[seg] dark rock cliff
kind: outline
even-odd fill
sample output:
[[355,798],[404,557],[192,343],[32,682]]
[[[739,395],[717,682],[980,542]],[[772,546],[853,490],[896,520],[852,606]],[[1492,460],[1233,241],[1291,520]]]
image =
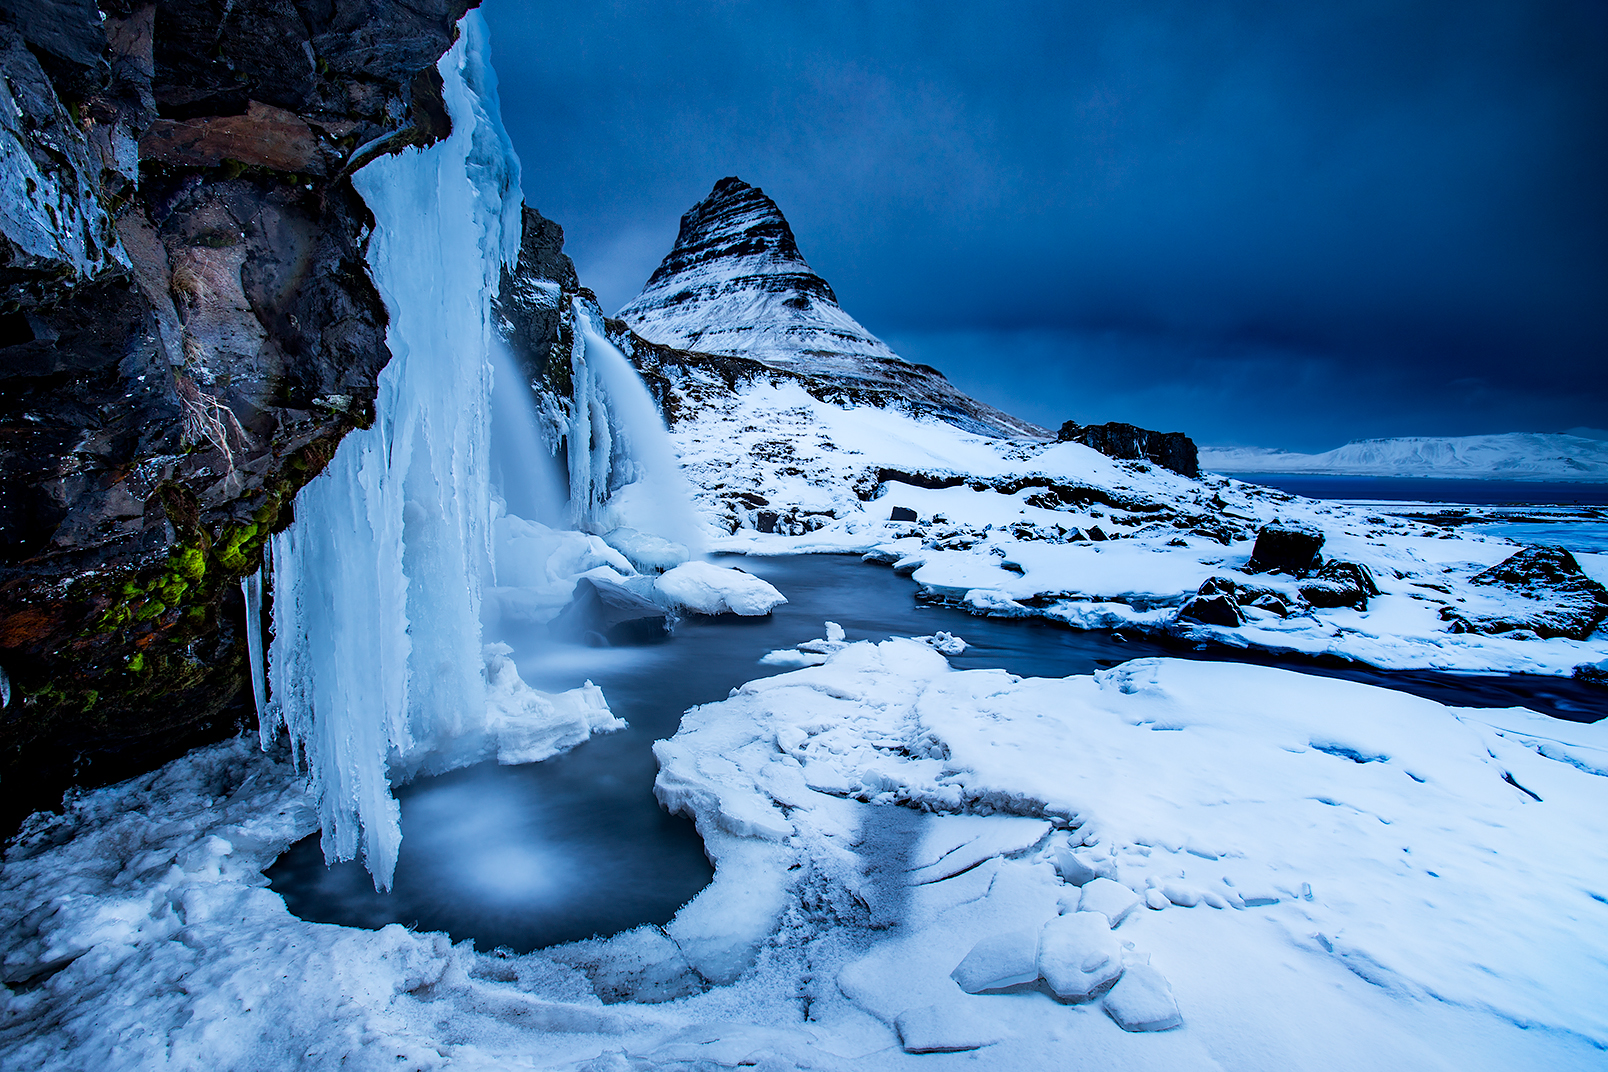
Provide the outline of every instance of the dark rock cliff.
[[292,495],[327,462],[344,433],[371,421],[378,373],[388,360],[385,311],[364,264],[371,218],[348,176],[373,156],[437,139],[449,128],[436,66],[471,0],[107,0],[0,1],[0,176],[0,663],[10,694],[0,717],[0,773],[7,824],[69,785],[119,778],[250,719],[239,577],[256,569],[265,537],[288,522]]
[[1057,437],[1060,442],[1079,442],[1113,458],[1126,460],[1149,461],[1186,477],[1198,478],[1200,474],[1197,445],[1183,432],[1162,433],[1119,422],[1085,426],[1069,420],[1061,428]]

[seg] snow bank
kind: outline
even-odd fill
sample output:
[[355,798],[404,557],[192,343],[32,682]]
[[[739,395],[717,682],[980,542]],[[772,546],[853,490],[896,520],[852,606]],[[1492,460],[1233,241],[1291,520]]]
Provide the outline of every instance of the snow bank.
[[[291,767],[241,740],[197,751],[146,777],[69,798],[63,815],[32,818],[0,868],[0,1066],[30,1069],[461,1068],[638,1069],[739,1066],[875,1070],[909,1068],[910,1053],[972,1052],[981,1067],[1219,1070],[1426,1068],[1601,1068],[1608,1022],[1598,997],[1608,986],[1608,867],[1593,849],[1608,831],[1608,727],[1562,723],[1523,711],[1464,711],[1374,688],[1258,667],[1146,659],[1090,677],[1024,680],[996,671],[956,671],[926,642],[836,642],[823,665],[746,684],[727,700],[689,711],[675,737],[658,745],[660,800],[695,817],[717,876],[668,926],[509,957],[394,926],[367,932],[292,918],[261,873],[286,846],[318,828],[316,806]],[[952,975],[984,942],[1026,932],[991,952],[994,986],[968,995]]]
[[[793,865],[771,872],[778,897],[803,874],[816,876],[805,902],[836,886],[875,923],[891,914],[900,924],[837,968],[839,993],[889,1028],[936,1022],[928,1009],[985,1019],[1026,1068],[1035,1042],[1076,1027],[1112,1068],[1149,1063],[1119,1032],[1171,1029],[1188,1043],[1166,1050],[1173,1067],[1211,1067],[1207,1054],[1232,1055],[1235,1067],[1368,1067],[1373,1052],[1461,1067],[1592,1066],[1608,1043],[1608,1020],[1594,996],[1608,986],[1608,865],[1586,851],[1608,832],[1608,728],[1558,722],[1523,711],[1473,712],[1363,685],[1244,665],[1143,659],[1091,677],[1023,680],[998,671],[954,672],[925,644],[850,644],[813,667],[747,684],[726,701],[689,712],[677,737],[660,745],[660,798],[726,838],[786,848]],[[1131,980],[1102,999],[1112,1036],[1025,982],[1037,973],[1071,1001],[1098,994],[1120,972],[1076,929],[1036,948],[1047,966],[1027,967],[1038,929],[1074,914],[1117,926]],[[1062,886],[1056,859],[1086,884]],[[1025,839],[1006,836],[1014,824],[1035,824]],[[934,880],[928,859],[955,863]]]

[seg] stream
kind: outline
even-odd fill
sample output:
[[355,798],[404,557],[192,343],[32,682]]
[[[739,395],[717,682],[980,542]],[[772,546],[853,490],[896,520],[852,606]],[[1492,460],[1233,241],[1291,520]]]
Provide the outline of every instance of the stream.
[[692,822],[663,812],[651,792],[657,768],[650,745],[674,734],[686,708],[722,699],[743,682],[791,670],[758,663],[767,652],[823,636],[827,618],[843,625],[849,641],[952,632],[971,646],[949,662],[958,669],[1001,668],[1023,677],[1085,674],[1136,658],[1163,656],[1251,662],[1394,688],[1453,705],[1499,707],[1523,705],[1556,717],[1590,723],[1608,714],[1608,691],[1566,678],[1374,670],[1333,659],[1305,659],[1075,630],[1039,620],[980,618],[950,607],[918,603],[912,581],[853,556],[815,555],[725,560],[773,583],[790,600],[764,619],[694,618],[682,621],[664,642],[626,648],[597,648],[555,643],[540,629],[503,638],[513,645],[522,677],[535,688],[557,692],[593,680],[630,728],[601,736],[547,762],[517,766],[480,765],[400,787],[403,839],[392,892],[379,895],[358,861],[326,868],[316,834],[292,846],[267,873],[273,888],[300,919],[370,928],[399,923],[518,952],[667,921],[713,877]]

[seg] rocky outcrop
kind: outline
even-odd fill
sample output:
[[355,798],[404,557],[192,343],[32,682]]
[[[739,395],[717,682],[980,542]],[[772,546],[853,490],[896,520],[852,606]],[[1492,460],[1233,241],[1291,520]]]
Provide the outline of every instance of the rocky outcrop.
[[985,436],[1049,438],[1045,430],[971,398],[954,388],[936,369],[903,360],[840,308],[831,287],[808,266],[780,209],[763,191],[733,177],[724,179],[682,218],[678,240],[639,296],[609,322],[610,339],[632,359],[657,394],[669,420],[675,421],[677,398],[696,404],[699,394],[730,392],[742,384],[762,381],[799,383],[816,398],[835,404],[891,407],[936,418]]
[[1321,549],[1325,540],[1324,534],[1316,528],[1300,523],[1274,521],[1258,531],[1252,554],[1246,567],[1246,572],[1282,572],[1297,576],[1304,576],[1319,568],[1322,562]]
[[371,218],[348,176],[378,154],[435,140],[449,129],[436,62],[450,45],[469,0],[341,0],[295,5],[259,0],[0,2],[0,6],[0,67],[9,101],[0,104],[0,166],[6,190],[0,209],[0,660],[13,694],[0,715],[0,774],[11,815],[44,802],[64,784],[118,778],[250,717],[238,578],[256,569],[265,536],[288,522],[293,493],[324,466],[344,433],[371,421],[378,373],[387,362],[385,310],[364,265]]
[[1305,580],[1298,587],[1303,598],[1312,606],[1322,608],[1349,607],[1359,610],[1366,610],[1369,597],[1379,596],[1381,592],[1370,570],[1363,564],[1333,560],[1324,564],[1311,579]]
[[1113,458],[1125,460],[1147,460],[1186,477],[1198,478],[1200,472],[1196,445],[1191,438],[1181,432],[1160,433],[1117,421],[1087,427],[1068,420],[1060,429],[1057,439],[1062,442],[1079,442]]
[[1584,641],[1608,618],[1608,589],[1584,573],[1569,550],[1555,547],[1529,547],[1471,578],[1473,584],[1492,589],[1500,601],[1500,606],[1484,611],[1449,607],[1441,612],[1454,631],[1490,634],[1528,632],[1542,638],[1561,637]]

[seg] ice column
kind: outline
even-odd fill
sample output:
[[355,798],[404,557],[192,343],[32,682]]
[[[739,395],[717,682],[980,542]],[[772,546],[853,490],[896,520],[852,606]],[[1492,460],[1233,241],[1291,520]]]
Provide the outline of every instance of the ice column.
[[274,577],[273,636],[267,659],[271,699],[264,734],[286,727],[319,795],[325,857],[330,861],[363,857],[379,889],[389,888],[400,842],[399,808],[391,794],[389,771],[406,772],[434,746],[481,727],[486,717],[480,629],[481,581],[490,552],[489,429],[491,302],[503,264],[517,259],[520,221],[519,168],[499,115],[494,76],[485,58],[486,31],[478,13],[467,15],[457,44],[439,63],[453,133],[437,145],[377,159],[352,179],[377,219],[369,253],[372,275],[391,315],[387,341],[393,357],[380,376],[374,425],[346,436],[328,467],[298,493],[295,523],[270,541]]

